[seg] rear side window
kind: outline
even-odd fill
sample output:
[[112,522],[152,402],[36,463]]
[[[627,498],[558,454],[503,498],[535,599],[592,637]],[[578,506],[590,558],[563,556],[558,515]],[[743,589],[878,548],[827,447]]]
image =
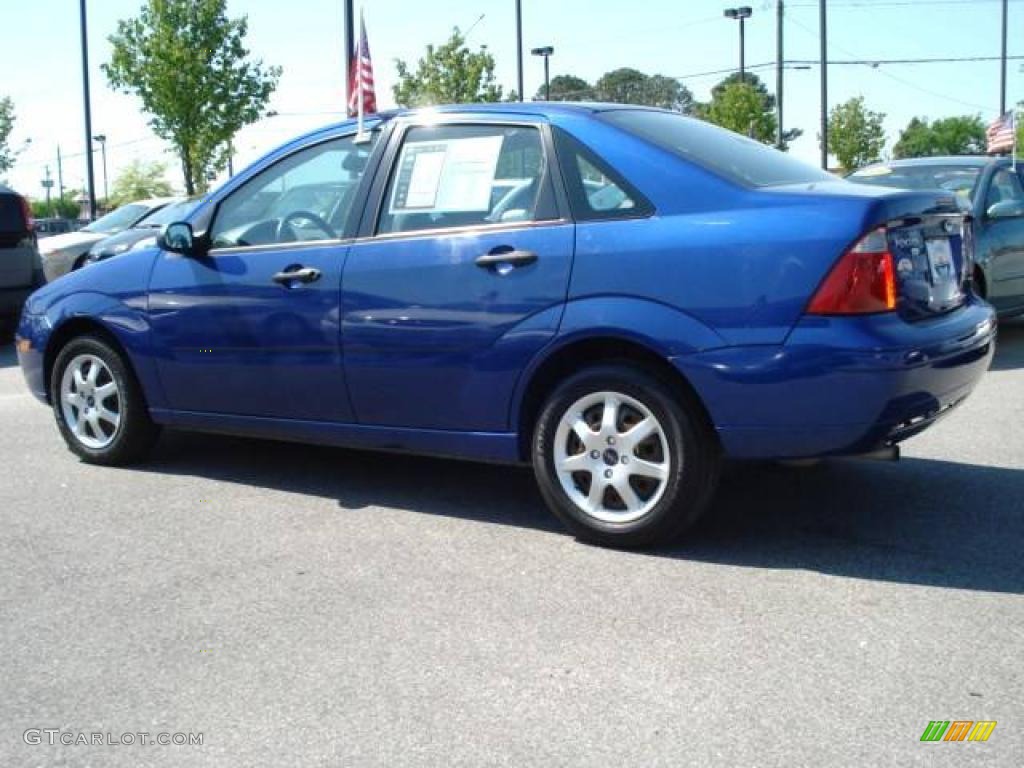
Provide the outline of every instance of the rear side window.
[[598,114],[599,118],[697,165],[741,185],[757,187],[836,180],[834,176],[761,143],[703,121],[673,113],[648,110],[611,110]]
[[622,176],[580,141],[563,130],[555,127],[555,143],[568,192],[570,207],[574,218],[578,221],[641,217],[653,214],[653,206]]

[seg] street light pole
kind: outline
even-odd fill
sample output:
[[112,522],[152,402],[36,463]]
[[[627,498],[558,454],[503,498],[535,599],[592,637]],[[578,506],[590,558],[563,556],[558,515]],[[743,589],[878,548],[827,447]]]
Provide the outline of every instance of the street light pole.
[[96,142],[100,144],[102,161],[103,175],[104,206],[107,206],[109,201],[107,167],[106,144],[107,138],[105,134],[100,134],[93,137]]
[[820,43],[821,93],[820,97],[821,103],[820,128],[821,154],[821,166],[823,170],[828,170],[828,102],[827,79],[827,29],[826,0],[819,0],[820,32]]
[[550,101],[549,59],[555,49],[551,46],[545,46],[532,49],[531,53],[536,56],[541,56],[544,60],[545,101]]
[[784,133],[783,120],[784,116],[783,107],[784,72],[784,43],[783,39],[784,19],[784,0],[777,0],[777,38],[776,81],[777,124],[776,147],[782,151],[784,143],[783,139]]
[[742,6],[742,7],[726,9],[722,14],[727,18],[739,21],[740,50],[739,55],[739,63],[740,83],[745,82],[745,19],[752,17],[752,8],[748,6]]
[[525,101],[523,67],[522,19],[522,13],[521,0],[516,0],[516,45],[517,67],[517,83],[519,99],[520,102]]
[[1007,72],[1007,41],[1008,19],[1008,0],[1002,0],[1001,54],[1000,106],[1000,116],[1006,114]]
[[95,183],[91,148],[92,134],[90,96],[87,30],[87,21],[86,0],[80,0],[80,26],[84,108],[85,154],[87,169],[87,194],[90,219],[96,219]]

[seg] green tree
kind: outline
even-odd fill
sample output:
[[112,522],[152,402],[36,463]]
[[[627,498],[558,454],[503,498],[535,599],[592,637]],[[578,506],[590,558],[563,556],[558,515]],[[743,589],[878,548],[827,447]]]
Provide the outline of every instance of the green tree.
[[711,102],[703,107],[700,114],[707,121],[765,143],[775,143],[777,125],[774,111],[765,110],[764,99],[754,86],[746,83],[735,82],[728,85],[715,94]]
[[828,121],[828,151],[836,157],[843,169],[850,172],[872,161],[879,159],[885,143],[884,114],[867,109],[864,105],[864,97],[858,96],[832,108]]
[[[594,87],[584,79],[571,75],[558,75],[550,79],[550,97],[552,101],[593,101],[596,97]],[[545,96],[545,89],[543,85],[537,90],[535,100],[543,100]]]
[[134,160],[123,169],[114,181],[110,198],[110,205],[116,207],[137,200],[158,197],[168,197],[174,194],[171,184],[166,179],[167,166],[159,162],[149,162]]
[[644,104],[647,75],[633,68],[624,67],[607,72],[596,82],[595,89],[598,100],[608,102],[630,104]]
[[15,156],[8,144],[9,137],[13,127],[15,117],[13,103],[9,97],[2,97],[0,101],[0,173],[4,173],[14,165]]
[[[767,87],[755,73],[746,72],[741,80],[738,72],[725,78],[712,88],[712,98],[709,103],[696,105],[695,113],[706,120],[769,144],[776,144],[777,119],[775,114],[776,102],[775,96],[767,91]],[[803,134],[802,129],[794,128],[783,132],[781,149],[786,150],[791,142]],[[730,90],[739,85],[753,92]]]
[[649,75],[632,68],[621,68],[605,73],[595,84],[595,97],[600,101],[651,106],[678,111],[687,114],[692,113],[694,106],[694,100],[691,92],[676,79],[658,74]]
[[403,60],[395,59],[399,82],[393,86],[393,92],[397,105],[409,107],[454,103],[496,102],[502,100],[503,88],[494,81],[495,58],[483,46],[476,52],[469,49],[460,30],[456,27],[448,41],[439,47],[428,45],[424,56],[418,62],[414,73]]
[[929,123],[928,119],[914,117],[903,130],[892,151],[896,158],[925,157],[929,156],[979,154],[984,152],[986,147],[986,126],[979,115],[946,117]]
[[137,18],[118,21],[117,32],[109,38],[114,50],[110,61],[102,66],[112,87],[139,96],[155,133],[172,144],[179,156],[187,194],[205,191],[209,178],[226,165],[229,142],[239,129],[261,118],[280,77],[280,67],[265,68],[260,60],[251,60],[244,42],[247,32],[247,18],[228,19],[225,0],[146,0]]
[[75,195],[67,192],[64,197],[51,197],[49,205],[45,200],[31,200],[32,214],[34,218],[42,218],[55,217],[77,219],[81,208],[74,200]]

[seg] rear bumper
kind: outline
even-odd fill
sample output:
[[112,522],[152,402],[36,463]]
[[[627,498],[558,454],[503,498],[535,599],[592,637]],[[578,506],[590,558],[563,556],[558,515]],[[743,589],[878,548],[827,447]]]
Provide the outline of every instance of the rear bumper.
[[727,456],[752,459],[811,457],[865,452],[906,439],[943,417],[967,397],[991,362],[995,339],[995,313],[989,305],[975,301],[945,316],[911,325],[890,314],[855,318],[803,318],[782,345],[735,347],[675,358],[671,361],[691,382],[708,409]]

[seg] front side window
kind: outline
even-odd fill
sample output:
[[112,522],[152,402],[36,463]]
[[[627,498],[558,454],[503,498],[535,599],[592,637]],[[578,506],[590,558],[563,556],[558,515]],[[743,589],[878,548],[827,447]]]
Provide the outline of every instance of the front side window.
[[992,176],[986,200],[986,210],[996,203],[1007,201],[1024,202],[1024,194],[1019,177],[1010,169],[1001,169]]
[[371,142],[355,144],[351,137],[335,139],[296,152],[261,172],[225,198],[218,208],[211,230],[211,241],[214,248],[251,246],[282,243],[330,240],[342,237],[356,196],[357,189],[377,135],[373,133]]
[[541,136],[538,128],[526,126],[458,125],[412,127],[406,134],[385,193],[377,230],[381,234],[506,223],[525,222],[556,218]]

